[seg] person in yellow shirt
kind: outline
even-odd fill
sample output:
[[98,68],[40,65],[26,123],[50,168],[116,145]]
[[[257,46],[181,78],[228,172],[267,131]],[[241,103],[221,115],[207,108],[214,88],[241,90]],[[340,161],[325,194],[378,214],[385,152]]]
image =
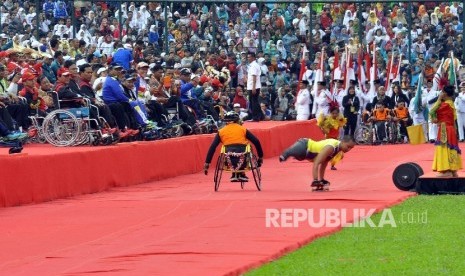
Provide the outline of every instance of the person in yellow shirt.
[[[240,124],[240,119],[239,114],[233,111],[225,113],[223,120],[227,125],[220,129],[214,139],[209,149],[204,166],[204,172],[207,176],[209,166],[218,145],[221,143],[226,147],[226,152],[231,152],[240,153],[245,152],[246,148],[250,141],[255,146],[258,156],[257,164],[259,168],[263,162],[263,152],[260,141],[248,130]],[[248,178],[243,171],[240,173],[233,173],[231,177],[231,182],[237,182],[239,181],[244,182],[248,181]],[[231,164],[235,169],[238,165],[240,157],[231,156]],[[244,161],[239,170],[243,170],[246,165]]]
[[313,163],[312,173],[313,177],[312,188],[316,188],[323,187],[324,191],[328,189],[330,184],[324,177],[326,168],[329,163],[335,164],[343,158],[343,154],[350,151],[355,145],[355,141],[353,137],[349,136],[344,136],[341,141],[334,139],[327,139],[319,141],[315,141],[311,139],[305,138],[300,139],[280,155],[279,159],[280,163],[286,161],[290,156],[300,161],[307,160]]

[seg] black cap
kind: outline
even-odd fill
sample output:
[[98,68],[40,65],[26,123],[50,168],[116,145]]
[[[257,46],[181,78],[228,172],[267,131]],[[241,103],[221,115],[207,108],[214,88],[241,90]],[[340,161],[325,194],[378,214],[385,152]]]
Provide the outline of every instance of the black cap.
[[344,83],[344,80],[338,79],[340,80],[335,79],[337,80],[334,80],[334,82],[342,84]]
[[380,80],[378,79],[376,79],[372,82],[375,84],[380,84]]
[[302,80],[302,84],[308,85],[309,84],[308,80]]
[[320,81],[316,83],[319,85],[326,86],[326,82],[324,81]]
[[135,80],[135,78],[136,78],[134,74],[126,74],[125,76],[125,80]]
[[192,74],[191,70],[187,68],[184,68],[180,70],[180,74],[185,75],[190,75]]
[[110,64],[109,67],[110,71],[112,69],[117,69],[122,68],[120,69],[124,68],[119,64],[115,62],[114,62]]

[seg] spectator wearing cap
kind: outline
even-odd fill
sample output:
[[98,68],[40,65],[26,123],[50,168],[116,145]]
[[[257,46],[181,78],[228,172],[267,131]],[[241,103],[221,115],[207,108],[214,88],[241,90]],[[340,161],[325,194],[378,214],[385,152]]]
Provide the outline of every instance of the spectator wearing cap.
[[122,74],[123,67],[116,63],[112,63],[109,67],[109,74],[106,78],[103,84],[102,98],[106,104],[110,104],[120,102],[129,102],[129,97],[125,95],[123,88],[118,80],[123,77]]
[[93,64],[99,64],[101,62],[102,54],[98,51],[96,51],[88,55],[86,59],[88,63]]
[[148,99],[150,99],[151,95],[150,87],[146,80],[149,68],[149,64],[145,62],[139,62],[137,65],[137,76],[135,84],[135,86],[137,93],[137,97],[141,102],[145,104]]
[[44,57],[42,65],[42,74],[47,77],[47,78],[50,82],[54,84],[56,81],[56,75],[53,71],[52,67],[51,67],[53,60],[52,56],[48,54],[44,54]]
[[[44,115],[46,107],[44,103],[41,100],[39,96],[39,92],[35,85],[37,79],[35,75],[30,72],[26,72],[22,76],[21,81],[24,87],[18,94],[26,99],[28,107],[25,120],[26,120],[25,125],[28,125],[28,120],[27,116],[30,114],[35,114],[37,111],[40,115]],[[31,112],[28,112],[30,108]]]
[[192,74],[190,69],[185,68],[180,71],[180,77],[181,81],[180,88],[181,99],[184,105],[191,107],[194,111],[198,120],[205,118],[205,111],[202,106],[201,102],[199,100],[193,92],[193,89],[197,84],[196,78],[191,79]]
[[96,72],[96,78],[93,83],[93,87],[92,87],[96,93],[97,98],[101,99],[102,95],[102,91],[103,83],[106,78],[108,74],[108,69],[105,67],[100,67]]
[[129,70],[131,67],[131,63],[133,60],[133,56],[130,50],[124,48],[121,42],[117,41],[115,43],[115,48],[117,49],[113,55],[112,63],[113,62],[120,64],[125,70]]
[[[58,70],[58,77],[57,81],[53,90],[57,92],[59,100],[68,100],[66,101],[60,102],[60,106],[65,107],[78,107],[82,106],[82,99],[81,95],[72,90],[70,86],[70,83],[72,75],[70,71],[67,68],[63,67]],[[68,101],[72,99],[74,101]]]
[[[120,133],[120,137],[125,137],[129,135],[134,135],[138,133],[137,128],[137,124],[135,120],[132,108],[129,104],[130,98],[125,92],[123,85],[117,79],[125,79],[122,75],[123,67],[116,63],[111,63],[108,69],[109,73],[103,84],[102,93],[102,98],[109,107],[116,120],[118,126],[122,133]],[[135,81],[131,77],[129,81]]]

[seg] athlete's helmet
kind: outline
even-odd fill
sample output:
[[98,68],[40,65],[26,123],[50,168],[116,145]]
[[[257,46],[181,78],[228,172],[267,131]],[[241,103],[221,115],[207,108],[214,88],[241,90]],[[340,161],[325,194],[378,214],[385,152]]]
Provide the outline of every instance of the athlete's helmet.
[[231,111],[227,112],[224,116],[224,121],[227,122],[235,122],[239,121],[240,118],[238,113],[237,113],[233,111]]

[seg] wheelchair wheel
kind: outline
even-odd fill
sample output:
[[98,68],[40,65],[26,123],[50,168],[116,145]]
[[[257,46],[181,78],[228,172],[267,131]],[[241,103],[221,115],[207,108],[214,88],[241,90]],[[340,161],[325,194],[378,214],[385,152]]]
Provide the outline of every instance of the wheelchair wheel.
[[396,144],[398,140],[398,136],[397,125],[393,122],[389,122],[387,125],[388,141],[388,143],[395,144]]
[[257,160],[256,156],[251,153],[250,154],[250,166],[254,179],[256,186],[258,191],[261,191],[261,174],[260,169],[258,166]]
[[79,146],[79,145],[90,144],[93,142],[92,135],[90,132],[91,131],[88,124],[85,120],[80,120],[78,119],[80,123],[81,129],[81,131],[74,145]]
[[220,184],[222,175],[224,162],[224,158],[223,154],[220,154],[217,160],[217,162],[214,175],[214,185],[215,183],[214,189],[216,193],[219,189]]
[[354,137],[357,144],[362,145],[367,144],[371,144],[373,140],[373,137],[372,130],[370,127],[366,126],[360,126],[355,132]]
[[75,144],[81,134],[81,122],[70,112],[66,110],[56,110],[48,114],[43,123],[42,127],[44,136],[47,142],[55,146],[71,146]]

